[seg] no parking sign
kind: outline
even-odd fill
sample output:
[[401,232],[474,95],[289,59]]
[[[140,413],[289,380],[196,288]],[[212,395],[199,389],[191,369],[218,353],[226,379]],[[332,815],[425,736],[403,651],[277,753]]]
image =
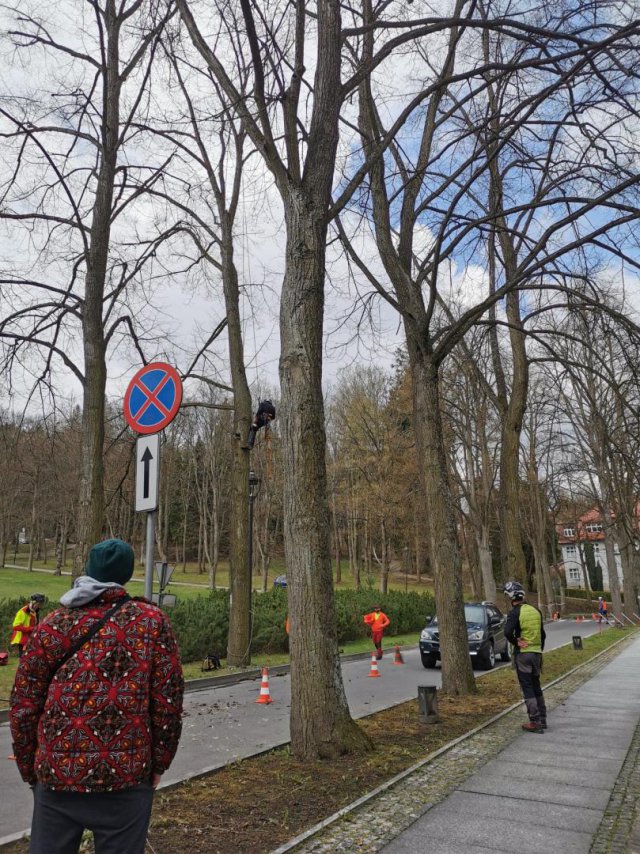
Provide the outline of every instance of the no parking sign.
[[136,511],[147,511],[145,558],[145,597],[151,601],[153,593],[153,567],[155,532],[155,511],[158,505],[160,438],[157,434],[171,422],[178,412],[182,399],[182,385],[180,377],[175,368],[165,362],[153,362],[140,369],[129,383],[124,400],[124,414],[127,424],[139,435],[136,445],[136,490],[135,503]]
[[137,433],[150,434],[158,432],[166,427],[177,414],[182,400],[182,384],[176,369],[166,363],[154,362],[143,367],[135,375],[129,384],[124,399],[124,416],[129,426]]

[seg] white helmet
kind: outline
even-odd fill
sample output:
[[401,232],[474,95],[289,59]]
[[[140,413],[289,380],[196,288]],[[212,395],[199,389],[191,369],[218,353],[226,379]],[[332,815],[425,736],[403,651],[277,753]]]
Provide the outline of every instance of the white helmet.
[[524,599],[525,593],[524,587],[518,581],[509,581],[504,585],[503,591],[508,598],[512,601],[518,601]]

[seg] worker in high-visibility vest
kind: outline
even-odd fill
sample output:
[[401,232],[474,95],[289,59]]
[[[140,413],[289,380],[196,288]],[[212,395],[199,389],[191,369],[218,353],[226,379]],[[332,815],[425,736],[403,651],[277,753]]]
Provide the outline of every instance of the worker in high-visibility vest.
[[19,658],[33,631],[37,625],[39,617],[38,613],[45,600],[45,595],[38,593],[31,595],[28,604],[19,609],[15,616],[12,627],[12,632],[10,644],[17,647],[18,654]]
[[521,726],[524,731],[532,733],[543,733],[547,728],[547,710],[540,682],[542,667],[542,656],[546,638],[541,611],[535,607],[525,602],[525,589],[518,581],[508,581],[503,588],[512,605],[512,609],[507,618],[504,630],[505,636],[512,646],[516,673],[522,691],[529,720]]
[[609,625],[608,616],[608,612],[607,603],[601,595],[598,600],[598,605],[599,623],[601,623],[603,618]]
[[363,616],[364,623],[370,627],[372,641],[376,649],[376,659],[381,659],[383,655],[382,646],[383,630],[391,623],[386,614],[381,610],[380,606],[376,604],[371,612]]

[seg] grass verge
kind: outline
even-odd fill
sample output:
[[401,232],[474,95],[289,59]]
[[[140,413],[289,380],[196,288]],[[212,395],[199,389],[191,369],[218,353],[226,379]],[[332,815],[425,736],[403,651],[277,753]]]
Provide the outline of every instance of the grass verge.
[[[521,699],[514,675],[510,667],[488,674],[478,681],[478,694],[460,699],[439,694],[440,724],[426,726],[420,723],[416,700],[364,718],[360,723],[376,744],[375,751],[368,755],[345,756],[334,762],[298,762],[290,756],[288,749],[281,749],[236,763],[198,779],[158,793],[155,800],[149,840],[156,854],[182,854],[187,849],[219,854],[272,850],[453,740]],[[544,680],[547,684],[636,630],[610,631],[583,639],[584,648],[578,651],[566,647],[545,653]],[[21,854],[29,849],[25,842],[18,842],[5,849],[13,854]]]

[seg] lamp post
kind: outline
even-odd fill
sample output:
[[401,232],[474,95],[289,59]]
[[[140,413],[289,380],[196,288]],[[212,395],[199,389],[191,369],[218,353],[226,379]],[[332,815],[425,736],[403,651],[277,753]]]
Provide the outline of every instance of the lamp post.
[[249,470],[249,523],[248,546],[248,606],[249,624],[250,630],[249,635],[251,640],[252,632],[252,586],[253,564],[253,531],[254,501],[258,494],[260,487],[261,479],[253,470]]

